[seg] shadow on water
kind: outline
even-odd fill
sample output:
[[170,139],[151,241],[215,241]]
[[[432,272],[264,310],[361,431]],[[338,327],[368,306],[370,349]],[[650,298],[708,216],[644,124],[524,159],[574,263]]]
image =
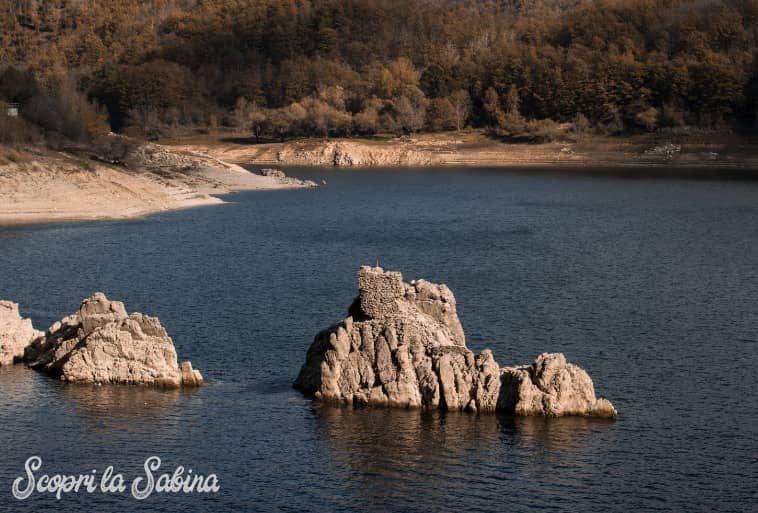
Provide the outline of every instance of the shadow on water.
[[318,419],[320,434],[334,459],[355,471],[384,473],[388,465],[409,470],[454,464],[458,465],[468,459],[486,460],[491,458],[493,464],[506,453],[518,453],[548,463],[553,460],[577,457],[589,447],[593,437],[615,429],[616,422],[578,417],[552,419],[457,412],[381,409],[361,409],[316,405],[313,410]]
[[58,384],[57,394],[72,410],[76,416],[83,419],[96,430],[122,430],[128,432],[147,432],[175,416],[179,401],[183,398],[193,394],[195,390],[185,389],[166,389],[144,386],[119,385],[115,386],[103,386],[72,384]]
[[33,398],[38,397],[38,392],[42,388],[42,384],[35,372],[21,365],[0,366],[0,414],[12,413],[15,409],[28,407],[34,402]]
[[[397,505],[405,511],[422,511],[433,503],[447,510],[489,511],[493,496],[503,496],[538,482],[547,482],[556,487],[577,481],[594,467],[593,445],[615,428],[615,423],[584,418],[515,418],[492,414],[474,414],[458,412],[378,409],[361,409],[316,405],[313,410],[318,426],[318,435],[324,446],[332,467],[341,469],[345,477],[360,483],[349,507],[355,504],[379,501]],[[556,469],[553,473],[542,472],[546,468]]]
[[0,414],[11,414],[19,412],[43,411],[52,405],[59,414],[59,418],[80,419],[91,431],[125,435],[149,433],[164,427],[179,417],[181,402],[196,393],[197,389],[173,389],[125,385],[103,386],[63,383],[20,365],[0,368]]

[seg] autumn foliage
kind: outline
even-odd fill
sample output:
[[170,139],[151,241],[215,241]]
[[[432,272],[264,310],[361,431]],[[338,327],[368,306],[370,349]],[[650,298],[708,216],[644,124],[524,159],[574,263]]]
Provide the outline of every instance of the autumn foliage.
[[681,127],[754,129],[758,121],[758,0],[579,0],[442,1],[424,0],[236,0],[76,1],[8,0],[0,19],[0,96],[24,103],[23,115],[44,130],[63,130],[40,118],[49,104],[66,119],[80,114],[88,119],[80,128],[69,126],[68,131],[80,139],[97,130],[105,108],[111,129],[157,136],[188,128],[214,130],[222,126],[261,137],[364,135],[380,132],[401,133],[481,127],[503,137],[527,140],[550,139],[560,124],[581,124],[575,130],[620,133]]

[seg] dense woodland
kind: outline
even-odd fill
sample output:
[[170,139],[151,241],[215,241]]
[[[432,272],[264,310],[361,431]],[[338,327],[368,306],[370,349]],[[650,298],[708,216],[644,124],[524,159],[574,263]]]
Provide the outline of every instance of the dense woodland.
[[758,125],[758,0],[466,0],[154,0],[0,0],[0,100],[21,102],[21,119],[0,122],[0,139],[35,139],[61,134],[70,139],[87,140],[108,129],[148,137],[167,136],[189,130],[233,129],[259,137],[330,136],[483,128],[500,137],[532,141],[549,139],[566,130],[612,134],[659,130],[754,130]]

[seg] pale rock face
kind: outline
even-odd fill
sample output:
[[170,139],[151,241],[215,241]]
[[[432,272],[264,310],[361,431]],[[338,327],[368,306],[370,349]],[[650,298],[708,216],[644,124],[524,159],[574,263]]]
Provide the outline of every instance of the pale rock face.
[[11,365],[22,360],[26,347],[30,345],[33,341],[42,335],[42,333],[34,329],[30,319],[23,319],[20,314],[18,304],[8,301],[0,301],[0,366],[7,365]]
[[276,169],[268,168],[264,168],[259,170],[259,174],[263,176],[266,176],[280,178],[285,178],[286,176],[284,172],[284,171]]
[[604,399],[596,399],[592,380],[584,370],[573,364],[567,363],[563,354],[540,354],[532,365],[502,368],[503,396],[501,402],[502,409],[517,415],[540,415],[550,417],[556,417],[570,415],[586,415],[600,417],[615,418],[617,414],[610,402]]
[[114,301],[109,301],[103,293],[97,293],[91,297],[86,299],[81,303],[80,310],[80,317],[84,331],[89,333],[114,321],[119,321],[125,319],[128,315],[122,302]]
[[159,385],[171,387],[200,385],[203,381],[199,372],[192,369],[190,362],[185,362],[179,367],[173,343],[158,319],[137,313],[128,315],[122,302],[109,301],[103,293],[97,293],[82,302],[79,311],[53,324],[43,338],[34,343],[26,352],[25,358],[29,366],[59,377],[64,381],[78,383]]
[[500,411],[518,415],[542,415],[547,416],[578,415],[616,417],[616,412],[607,400],[596,400],[592,381],[582,369],[566,362],[562,354],[542,354],[532,366],[500,368],[490,350],[485,350],[477,357],[466,347],[464,333],[457,315],[455,298],[448,287],[420,280],[411,284],[403,282],[401,273],[387,272],[378,267],[362,267],[358,274],[359,295],[349,309],[349,317],[318,334],[307,353],[306,361],[294,384],[296,388],[323,401],[361,405],[432,408],[489,412]]

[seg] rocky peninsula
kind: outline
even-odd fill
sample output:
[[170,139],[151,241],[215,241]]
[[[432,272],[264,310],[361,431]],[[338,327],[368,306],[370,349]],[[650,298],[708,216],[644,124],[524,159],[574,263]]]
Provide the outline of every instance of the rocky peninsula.
[[189,149],[181,150],[110,134],[96,148],[72,145],[60,151],[54,151],[41,145],[30,145],[18,148],[0,147],[0,225],[60,221],[134,218],[158,212],[225,203],[217,196],[237,191],[304,188],[317,187],[315,183],[281,175],[267,176],[253,173],[238,165]]
[[400,272],[385,272],[381,267],[362,267],[358,273],[359,294],[350,307],[347,318],[319,333],[308,351],[305,362],[294,384],[295,388],[321,401],[345,404],[490,412],[497,411],[515,415],[556,417],[569,415],[615,418],[618,413],[608,400],[596,398],[592,379],[582,368],[567,362],[563,354],[540,354],[531,365],[500,367],[488,349],[476,356],[466,346],[464,332],[457,314],[455,297],[448,287],[421,280],[405,283]]
[[17,305],[7,302],[0,302],[0,354],[3,363],[23,362],[32,368],[69,383],[151,385],[167,387],[198,386],[204,383],[202,375],[188,361],[179,365],[173,342],[157,318],[137,313],[128,314],[122,302],[111,301],[102,293],[97,293],[81,302],[78,311],[54,323],[44,334],[33,329],[31,321],[20,317]]

